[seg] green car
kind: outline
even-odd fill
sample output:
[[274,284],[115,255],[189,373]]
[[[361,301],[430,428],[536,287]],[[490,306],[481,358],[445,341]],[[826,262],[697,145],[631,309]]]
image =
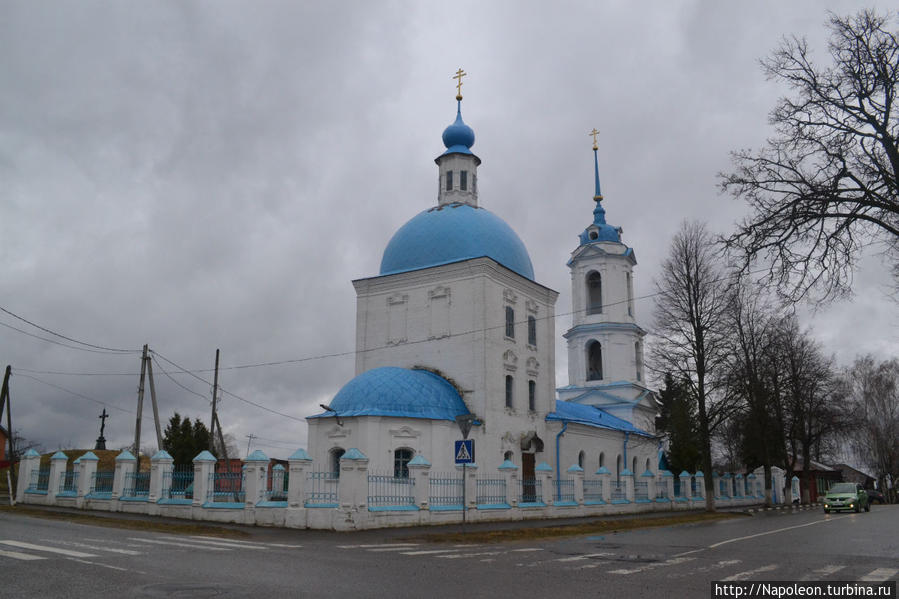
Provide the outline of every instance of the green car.
[[866,511],[870,511],[870,503],[866,492],[862,486],[855,483],[838,483],[831,487],[824,498],[824,512],[843,510],[853,510],[858,513],[862,508]]

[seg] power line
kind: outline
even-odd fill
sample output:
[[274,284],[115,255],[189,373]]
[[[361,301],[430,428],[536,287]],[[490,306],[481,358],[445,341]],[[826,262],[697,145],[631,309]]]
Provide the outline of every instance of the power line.
[[117,353],[132,353],[139,352],[142,350],[114,348],[97,345],[85,342],[72,338],[39,325],[0,306],[0,311],[45,332],[55,336],[77,344],[86,346],[94,349]]
[[98,404],[125,412],[130,414],[134,414],[134,412],[106,402],[90,397],[55,384],[51,383],[30,375],[24,374],[18,374],[18,376],[24,377],[65,392],[78,397]]
[[0,326],[8,328],[33,338],[71,349],[106,355],[127,355],[117,352],[111,352],[103,350],[92,349],[85,347],[74,346],[52,339],[40,336],[15,327],[6,323],[0,322]]

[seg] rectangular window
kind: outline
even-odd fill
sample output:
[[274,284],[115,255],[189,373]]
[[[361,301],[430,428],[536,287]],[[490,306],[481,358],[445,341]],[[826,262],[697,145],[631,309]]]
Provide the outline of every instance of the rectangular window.
[[510,409],[513,408],[513,378],[510,374],[505,377],[505,406]]
[[505,335],[506,337],[514,339],[515,335],[514,324],[514,309],[506,305],[505,310]]
[[446,191],[451,191],[453,188],[453,171],[449,170],[451,171],[447,171],[446,178]]
[[529,380],[528,385],[528,393],[529,411],[536,411],[536,384],[534,380]]
[[528,344],[535,346],[537,345],[536,322],[536,318],[533,316],[528,316]]
[[460,171],[460,190],[465,191],[467,190],[467,171],[462,170],[464,171]]

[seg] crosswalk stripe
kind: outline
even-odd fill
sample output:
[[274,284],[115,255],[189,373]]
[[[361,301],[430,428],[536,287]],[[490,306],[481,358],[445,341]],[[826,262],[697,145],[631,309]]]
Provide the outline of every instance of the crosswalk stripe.
[[660,562],[653,562],[636,568],[611,570],[609,573],[614,574],[633,574],[656,568],[670,566],[691,561],[697,559],[690,557],[676,557]]
[[464,553],[445,555],[436,555],[435,557],[439,558],[448,559],[458,559],[476,557],[486,556],[493,555],[498,555],[504,553],[503,551],[484,551],[482,552]]
[[412,556],[419,555],[426,555],[446,553],[451,553],[458,552],[458,549],[446,549],[444,550],[430,550],[412,551],[402,552],[402,555],[408,555]]
[[44,552],[55,553],[72,557],[86,558],[87,557],[98,557],[94,554],[39,545],[17,541],[7,540],[0,540],[0,543],[11,546],[26,549],[30,549]]
[[45,557],[12,551],[0,550],[0,556],[15,559],[26,561],[33,560],[41,560],[46,559]]
[[722,579],[724,581],[736,581],[745,580],[753,576],[753,575],[772,571],[778,568],[779,565],[771,564],[769,565],[763,566],[752,570],[744,571]]
[[179,542],[150,539],[136,538],[129,538],[132,540],[144,543],[178,546],[194,549],[204,549],[212,551],[229,551],[232,549],[221,547],[217,547],[205,545],[185,543]]
[[292,544],[269,543],[264,544],[269,547],[288,548],[302,548],[303,546],[304,545]]
[[869,573],[861,578],[860,581],[877,582],[885,581],[896,575],[899,570],[890,568],[878,568]]
[[[132,556],[143,555],[143,552],[138,551],[97,546],[88,544],[68,541],[53,541],[63,545],[83,548]],[[41,539],[44,541],[49,541],[46,539]]]
[[518,549],[514,549],[510,551],[512,552],[532,552],[543,551],[543,549],[541,548],[522,548]]
[[237,539],[229,539],[217,537],[213,537],[198,535],[192,535],[187,538],[200,542],[221,543],[227,543],[233,545],[238,545],[242,547],[259,548],[263,548],[269,544],[250,541],[246,541]]
[[803,581],[812,580],[817,580],[822,577],[831,575],[847,567],[843,565],[827,565],[823,567],[815,570],[799,579]]
[[396,547],[374,548],[368,549],[365,551],[372,552],[398,552],[407,551],[415,547],[404,546],[402,547]]
[[396,543],[392,544],[371,544],[349,545],[341,545],[337,548],[346,549],[354,549],[361,548],[365,549],[370,548],[378,548],[397,547],[408,548],[415,547],[419,545],[418,543]]
[[[198,543],[205,545],[237,549],[266,550],[266,546],[243,544],[238,544],[225,541],[202,540],[198,538],[194,537],[191,542]],[[176,540],[170,537],[169,537],[166,539]]]
[[598,557],[606,557],[611,556],[614,554],[606,552],[607,553],[601,553],[585,554],[579,555],[556,559],[555,561],[560,562],[566,562],[579,561],[593,558]]

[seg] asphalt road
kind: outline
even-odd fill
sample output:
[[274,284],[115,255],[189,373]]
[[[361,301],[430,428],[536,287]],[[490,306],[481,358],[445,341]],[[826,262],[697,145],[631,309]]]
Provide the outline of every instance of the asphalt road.
[[64,597],[68,598],[127,597],[416,597],[465,599],[471,597],[710,597],[710,580],[896,580],[899,569],[899,506],[877,506],[870,513],[825,515],[819,510],[763,513],[729,520],[634,531],[609,535],[495,544],[448,544],[409,539],[410,531],[370,531],[363,533],[336,533],[250,528],[242,541],[107,528],[0,512],[0,598]]

